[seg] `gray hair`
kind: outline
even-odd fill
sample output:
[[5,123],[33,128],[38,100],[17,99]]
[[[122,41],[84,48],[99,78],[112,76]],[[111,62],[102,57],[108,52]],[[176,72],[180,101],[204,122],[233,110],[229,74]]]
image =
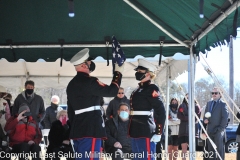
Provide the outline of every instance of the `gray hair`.
[[57,111],[57,116],[56,117],[58,121],[59,119],[61,114],[66,113],[67,115],[67,111],[66,110],[62,110],[58,112]]

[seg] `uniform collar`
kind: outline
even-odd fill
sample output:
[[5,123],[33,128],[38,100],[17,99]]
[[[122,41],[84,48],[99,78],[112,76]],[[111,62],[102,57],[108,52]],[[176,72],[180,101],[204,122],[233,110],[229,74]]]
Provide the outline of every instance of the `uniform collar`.
[[84,76],[91,76],[87,73],[78,71],[77,74],[77,75]]
[[149,80],[147,81],[138,83],[139,87],[142,88],[143,88],[150,85],[151,84],[151,80]]

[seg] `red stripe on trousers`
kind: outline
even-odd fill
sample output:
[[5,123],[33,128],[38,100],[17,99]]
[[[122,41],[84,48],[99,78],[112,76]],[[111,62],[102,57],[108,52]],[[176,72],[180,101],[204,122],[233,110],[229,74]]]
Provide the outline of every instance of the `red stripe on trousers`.
[[151,160],[151,156],[150,143],[150,139],[148,138],[146,138],[146,142],[147,154],[148,160]]
[[96,138],[93,138],[92,141],[91,156],[92,155],[90,158],[90,160],[93,160],[94,156],[94,152],[96,140]]

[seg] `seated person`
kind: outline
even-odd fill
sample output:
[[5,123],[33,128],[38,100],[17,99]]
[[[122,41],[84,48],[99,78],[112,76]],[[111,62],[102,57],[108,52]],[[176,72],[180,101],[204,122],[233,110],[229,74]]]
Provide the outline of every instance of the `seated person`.
[[128,158],[127,154],[128,156],[131,152],[132,154],[131,143],[131,139],[132,138],[128,137],[129,115],[129,105],[126,103],[120,103],[118,109],[118,114],[117,116],[106,121],[106,127],[107,139],[105,143],[106,145],[106,152],[111,153],[112,153],[112,160],[122,160],[124,156],[124,158]]
[[[53,122],[48,136],[49,144],[48,148],[47,149],[47,154],[56,155],[56,156],[52,158],[55,160],[60,160],[60,156],[59,158],[58,155],[73,155],[73,151],[72,147],[70,143],[69,137],[70,131],[70,127],[68,119],[67,111],[66,110],[62,110],[57,113],[57,120]],[[66,157],[66,159],[74,159],[73,157],[69,156],[70,157]],[[68,153],[69,154],[64,154],[64,153]],[[61,151],[61,154],[57,154],[60,153]]]
[[0,157],[3,157],[1,158],[0,159],[3,160],[10,160],[10,158],[5,157],[6,154],[11,153],[11,150],[8,146],[7,140],[7,136],[5,135],[3,130],[1,126],[0,128]]
[[40,141],[41,143],[42,135],[40,131],[36,122],[31,115],[30,109],[29,108],[27,104],[23,103],[24,104],[21,104],[18,111],[18,115],[10,117],[7,122],[5,127],[5,131],[8,133],[9,137],[9,146],[12,147],[12,152],[15,153],[23,153],[25,154],[21,154],[21,157],[17,157],[21,160],[25,160],[30,155],[25,153],[32,153],[31,154],[31,156],[33,160],[40,160],[39,151],[40,153],[41,149],[39,145]]

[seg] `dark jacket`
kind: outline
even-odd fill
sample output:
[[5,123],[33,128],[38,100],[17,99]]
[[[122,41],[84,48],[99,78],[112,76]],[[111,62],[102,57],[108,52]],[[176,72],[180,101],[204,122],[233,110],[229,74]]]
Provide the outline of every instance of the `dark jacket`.
[[46,110],[45,116],[43,122],[44,120],[44,128],[46,129],[50,129],[53,122],[57,120],[57,117],[56,119],[58,105],[57,105],[53,103],[51,103],[51,107],[50,105]]
[[[179,107],[178,111],[177,116],[180,120],[179,133],[178,135],[179,137],[184,136],[189,136],[189,130],[188,115],[188,106],[184,103],[182,103]],[[200,113],[200,109],[198,105],[195,105],[195,112],[199,117]],[[197,129],[196,125],[195,128]]]
[[22,103],[26,103],[29,107],[32,114],[32,116],[37,123],[38,123],[43,120],[45,112],[44,102],[41,96],[37,95],[38,94],[33,93],[33,97],[28,99],[26,99],[25,91],[22,92],[22,93],[18,95],[14,102],[14,105],[12,109],[12,114],[13,116],[18,114],[19,107]]
[[151,81],[148,81],[143,83],[139,83],[139,88],[134,91],[133,92],[130,99],[131,109],[131,111],[153,111],[154,109],[154,117],[153,119],[153,115],[135,115],[131,116],[130,120],[130,124],[129,133],[130,137],[137,138],[142,137],[150,138],[155,134],[159,134],[161,136],[164,125],[166,117],[165,109],[161,99],[159,89],[156,85],[152,84],[151,85]]
[[106,113],[107,119],[111,119],[109,118],[112,117],[110,118],[115,117],[119,114],[117,113],[119,104],[123,102],[128,104],[129,105],[130,105],[129,101],[125,95],[123,98],[120,98],[116,96],[113,100],[111,100],[107,108]]
[[70,137],[72,139],[87,137],[102,138],[106,138],[105,125],[103,119],[101,110],[97,110],[86,112],[79,114],[75,114],[75,110],[85,109],[94,106],[100,106],[101,97],[111,97],[116,95],[119,89],[120,84],[122,76],[120,72],[114,72],[112,83],[109,86],[101,82],[95,77],[90,77],[88,73],[78,72],[76,76],[70,81],[67,87],[68,113],[69,118],[71,126]]
[[[116,116],[116,117],[110,119],[106,121],[106,126],[107,140],[105,142],[105,148],[106,152],[110,151],[114,146],[115,141],[116,142],[120,142],[123,148],[121,149],[126,153],[130,153],[132,152],[131,145],[131,139],[132,138],[128,137],[128,129],[129,121],[127,121],[123,122],[119,117],[120,116]],[[119,124],[123,124],[124,123],[126,124],[121,126],[126,126],[126,128],[122,129],[122,127],[119,128]],[[125,135],[125,137],[121,136],[117,136],[120,134],[121,135]]]
[[[240,123],[239,123],[236,133],[238,135],[240,135]],[[240,113],[238,111],[236,115],[239,120],[240,118]]]
[[[225,129],[228,123],[228,118],[229,114],[226,103],[220,99],[218,100],[217,100],[215,105],[213,109],[211,110],[211,108],[213,101],[209,101],[206,106],[205,113],[207,112],[212,112],[211,113],[211,117],[209,118],[208,119],[209,123],[207,125],[207,134],[208,132],[209,136],[213,136],[217,133],[224,133],[225,135]],[[206,118],[204,115],[203,122]]]
[[[49,144],[49,145],[47,149],[47,153],[52,153],[54,148],[59,148],[64,145],[61,143],[65,140],[69,140],[70,129],[70,125],[68,120],[67,122],[68,123],[64,126],[63,127],[61,121],[57,120],[53,122],[48,136]],[[67,145],[63,144],[66,146],[71,147],[71,144]]]

